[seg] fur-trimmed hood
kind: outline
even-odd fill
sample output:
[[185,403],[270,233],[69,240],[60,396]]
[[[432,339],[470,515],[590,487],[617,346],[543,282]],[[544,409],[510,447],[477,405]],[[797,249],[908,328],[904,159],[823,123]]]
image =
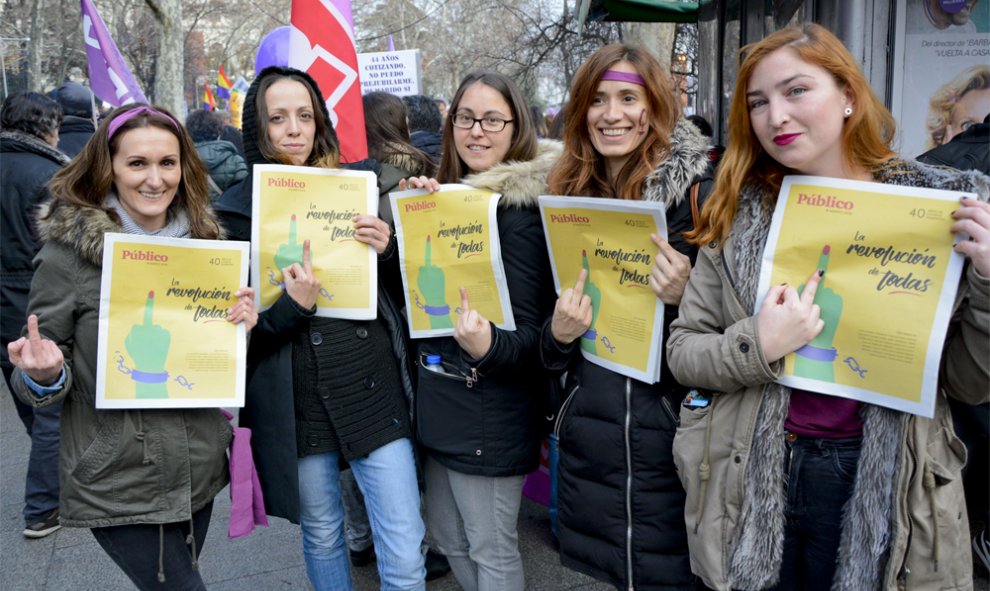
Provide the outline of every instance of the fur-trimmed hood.
[[[62,201],[53,201],[41,206],[37,223],[38,234],[42,242],[52,241],[70,248],[86,261],[98,267],[102,267],[104,236],[107,232],[124,232],[123,228],[111,211],[100,208],[82,207]],[[223,236],[223,230],[212,209],[207,209],[208,222],[215,225]]]
[[543,139],[538,142],[537,156],[531,161],[512,161],[496,164],[486,171],[470,175],[463,179],[463,183],[479,188],[501,193],[500,207],[537,207],[539,195],[546,193],[548,173],[563,152],[563,145],[556,140]]
[[646,179],[642,200],[647,201],[662,202],[668,209],[678,206],[684,200],[690,186],[698,177],[710,176],[710,163],[708,152],[711,148],[710,139],[702,134],[695,125],[683,117],[678,119],[671,135],[671,144],[669,154]]
[[86,261],[98,267],[102,267],[104,236],[107,232],[123,232],[122,226],[110,216],[108,211],[101,209],[77,206],[63,202],[51,202],[41,207],[37,224],[39,235],[42,242],[54,241],[71,249],[80,255]]
[[47,143],[39,137],[16,130],[5,130],[0,133],[0,151],[5,152],[26,152],[33,153],[46,158],[61,165],[69,162],[70,158],[65,154]]

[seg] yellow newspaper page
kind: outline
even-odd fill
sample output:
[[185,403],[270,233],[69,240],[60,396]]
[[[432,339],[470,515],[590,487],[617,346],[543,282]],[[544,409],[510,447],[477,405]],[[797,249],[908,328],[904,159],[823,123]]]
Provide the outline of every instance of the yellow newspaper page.
[[601,198],[545,196],[538,198],[558,295],[565,289],[574,286],[582,267],[589,270],[583,291],[592,300],[593,318],[590,328],[580,340],[581,353],[590,362],[647,383],[659,382],[664,307],[647,283],[657,249],[650,236],[651,232],[667,237],[665,212],[662,204]]
[[399,248],[401,270],[411,337],[420,338],[452,335],[460,309],[460,287],[466,288],[471,306],[501,329],[515,330],[501,255],[496,219],[499,194],[463,185],[447,184],[434,194],[419,190],[392,193],[390,197]]
[[244,242],[179,239],[109,233],[105,235],[100,299],[96,407],[110,409],[138,409],[243,406],[246,368],[246,331],[242,324],[234,325],[226,320],[226,310],[237,302],[234,292],[247,284],[249,244]]
[[316,311],[316,316],[352,319],[374,319],[377,313],[377,256],[374,248],[355,239],[354,217],[360,214],[378,214],[377,180],[373,172],[277,165],[259,165],[254,167],[252,211],[251,276],[260,312],[271,307],[284,291],[283,270],[295,263],[302,264],[304,240],[310,241],[312,267],[321,284]]
[[952,214],[964,193],[816,177],[792,176],[785,179],[779,195],[763,257],[756,311],[771,285],[786,283],[802,288],[812,272],[820,268],[826,272],[815,298],[826,326],[812,342],[787,357],[780,383],[796,388],[843,397],[925,416],[933,417],[939,361],[963,265],[963,257],[953,251]]

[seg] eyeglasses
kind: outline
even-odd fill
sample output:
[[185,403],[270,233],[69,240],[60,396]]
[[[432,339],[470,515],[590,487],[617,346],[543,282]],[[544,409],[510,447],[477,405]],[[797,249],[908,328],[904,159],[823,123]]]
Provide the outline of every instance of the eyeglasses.
[[476,123],[480,123],[482,131],[495,133],[503,131],[507,124],[513,121],[491,116],[480,118],[475,118],[465,114],[457,113],[452,116],[451,121],[454,127],[465,129],[472,129]]

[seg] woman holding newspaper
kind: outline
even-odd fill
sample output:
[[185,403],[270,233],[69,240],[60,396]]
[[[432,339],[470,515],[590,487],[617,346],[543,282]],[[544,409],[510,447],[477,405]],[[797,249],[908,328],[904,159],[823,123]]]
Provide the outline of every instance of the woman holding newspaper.
[[[683,518],[684,494],[674,472],[671,448],[677,424],[676,410],[688,391],[673,378],[661,358],[661,380],[649,385],[587,361],[580,352],[589,344],[593,348],[596,340],[592,326],[601,294],[587,264],[574,287],[563,290],[551,319],[543,327],[540,354],[547,369],[567,372],[566,397],[556,423],[560,454],[558,491],[560,556],[564,565],[626,589],[692,589],[695,583],[689,564]],[[694,227],[691,202],[708,193],[711,172],[708,157],[708,140],[681,114],[672,83],[657,61],[642,48],[614,43],[598,50],[581,67],[573,80],[565,118],[565,153],[549,176],[549,192],[558,195],[602,197],[660,202],[665,206],[670,241],[652,235],[657,250],[648,283],[665,306],[664,334],[674,317],[697,251],[682,235]]]
[[[523,590],[524,576],[518,545],[517,526],[524,475],[537,469],[548,384],[536,358],[540,326],[550,310],[552,296],[548,258],[536,200],[544,189],[548,171],[560,153],[559,145],[551,141],[538,142],[530,114],[520,90],[510,78],[490,71],[467,74],[452,100],[443,131],[443,148],[438,179],[414,178],[408,183],[415,188],[439,189],[439,183],[463,183],[502,194],[496,219],[516,331],[500,330],[470,306],[471,294],[461,287],[461,304],[453,336],[418,340],[417,438],[425,450],[426,510],[430,531],[464,590]],[[439,354],[442,370],[427,360]]]
[[[388,262],[396,250],[389,225],[373,214],[354,217],[355,238],[375,249],[379,256],[378,317],[368,322],[314,316],[321,286],[313,271],[308,239],[299,250],[300,257],[280,265],[286,289],[270,308],[262,312],[250,346],[246,404],[239,419],[253,430],[252,444],[268,513],[302,524],[304,555],[310,580],[315,589],[339,591],[353,588],[344,533],[344,513],[339,485],[340,463],[347,461],[365,497],[383,590],[424,590],[425,568],[420,546],[424,538],[408,408],[413,386],[405,343],[404,322],[384,287],[391,272],[398,276],[398,266]],[[243,118],[245,153],[250,168],[265,163],[326,168],[339,168],[340,148],[317,83],[307,73],[275,65],[260,72],[246,95]],[[250,239],[252,200],[252,176],[223,194],[217,205],[223,222],[236,238]]]
[[[714,191],[691,238],[703,251],[687,285],[667,348],[671,370],[682,381],[716,392],[706,408],[683,408],[674,453],[688,497],[686,512],[693,569],[714,589],[894,589],[971,588],[972,572],[961,472],[966,452],[952,430],[946,395],[973,403],[986,401],[990,386],[986,360],[990,355],[990,207],[987,202],[990,179],[973,171],[962,173],[899,159],[889,147],[895,131],[894,119],[875,96],[853,57],[833,34],[816,24],[786,28],[745,49],[730,109],[728,151],[722,159]],[[781,183],[787,173],[977,193],[979,200],[962,199],[950,230],[970,236],[954,247],[968,258],[944,344],[933,420],[856,401],[798,390],[774,383],[784,372],[783,356],[800,349],[815,354],[816,336],[827,330],[822,299],[828,280],[826,247],[801,291],[787,284],[772,286],[754,315],[763,248]]]
[[[104,235],[109,232],[179,238],[216,239],[222,232],[209,206],[206,172],[185,129],[164,109],[137,104],[119,108],[104,120],[77,157],[54,175],[50,186],[53,200],[39,220],[39,232],[45,243],[35,261],[36,270],[28,303],[27,335],[7,346],[16,369],[12,381],[16,394],[25,402],[39,407],[62,401],[60,465],[61,473],[61,525],[91,528],[94,537],[139,589],[206,589],[198,569],[198,556],[206,536],[215,496],[228,482],[226,451],[231,437],[230,425],[217,409],[148,410],[99,410],[95,409],[98,337]],[[251,288],[236,291],[239,302],[227,311],[227,320],[253,328],[258,318]]]

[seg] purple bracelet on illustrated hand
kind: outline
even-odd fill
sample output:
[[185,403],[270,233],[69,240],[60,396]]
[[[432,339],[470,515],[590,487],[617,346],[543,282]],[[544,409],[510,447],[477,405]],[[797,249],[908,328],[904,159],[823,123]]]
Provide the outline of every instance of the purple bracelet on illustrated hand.
[[833,347],[828,349],[816,347],[808,344],[795,351],[796,354],[807,359],[823,362],[833,362],[836,358],[838,356],[837,349]]
[[449,315],[450,309],[449,305],[437,306],[431,306],[427,305],[423,307],[427,315],[434,316],[444,316]]
[[132,370],[130,374],[132,380],[136,382],[149,384],[166,383],[169,377],[169,373],[165,371],[158,373],[144,372],[137,370]]

